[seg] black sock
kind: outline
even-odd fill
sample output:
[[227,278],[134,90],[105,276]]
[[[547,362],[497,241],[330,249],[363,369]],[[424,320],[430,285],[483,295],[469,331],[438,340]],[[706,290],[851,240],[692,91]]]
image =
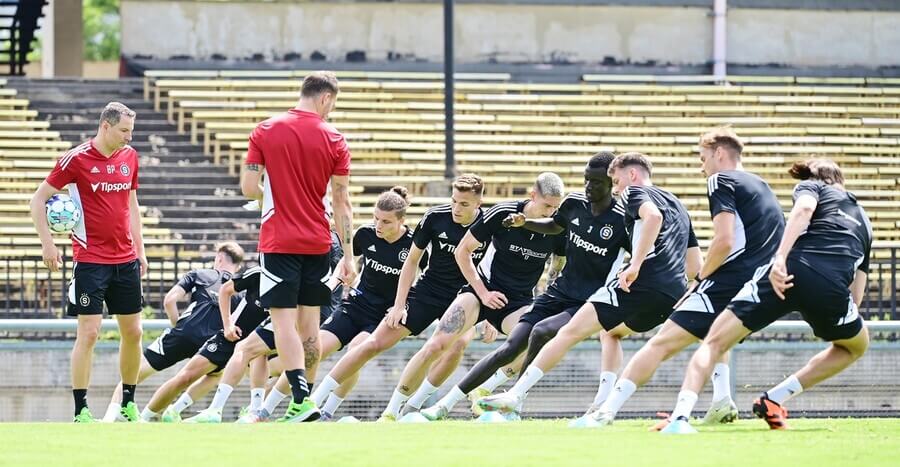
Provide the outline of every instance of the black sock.
[[292,393],[293,401],[298,404],[302,402],[305,398],[309,396],[309,389],[308,384],[305,378],[305,369],[296,369],[294,370],[287,370],[285,373],[290,384]]
[[136,389],[136,385],[122,384],[122,399],[121,406],[125,407],[129,402],[133,402]]
[[72,389],[75,405],[75,416],[79,415],[82,409],[87,407],[87,389]]

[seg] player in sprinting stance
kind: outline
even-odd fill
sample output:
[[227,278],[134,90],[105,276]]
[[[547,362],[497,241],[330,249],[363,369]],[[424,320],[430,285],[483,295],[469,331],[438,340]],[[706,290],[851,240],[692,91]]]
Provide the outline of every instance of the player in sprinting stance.
[[[745,171],[741,163],[742,143],[733,130],[724,126],[704,134],[699,141],[701,167],[707,178],[709,208],[713,223],[714,233],[702,268],[692,287],[660,330],[632,358],[626,366],[612,396],[591,416],[602,425],[610,424],[620,409],[636,390],[650,379],[660,364],[693,343],[705,338],[712,324],[756,269],[767,264],[776,250],[784,229],[784,215],[776,197],[766,182],[756,175]],[[714,389],[712,405],[704,418],[704,423],[725,423],[734,421],[739,414],[731,396],[727,353],[722,361],[717,363],[712,378]],[[660,429],[668,423],[664,421],[656,427]]]
[[67,186],[71,197],[81,208],[84,217],[71,233],[74,260],[73,277],[68,293],[67,315],[78,317],[76,337],[71,357],[71,379],[75,410],[74,422],[95,422],[87,403],[87,392],[90,381],[93,351],[100,331],[104,301],[110,314],[116,317],[121,337],[119,363],[123,389],[121,416],[129,421],[137,421],[138,410],[134,400],[141,358],[141,315],[142,301],[141,278],[147,271],[147,263],[142,235],[140,210],[136,192],[138,188],[138,153],[130,146],[136,113],[123,104],[111,101],[101,112],[97,133],[92,139],[66,152],[57,162],[54,168],[37,189],[30,202],[30,213],[41,242],[43,262],[51,272],[58,272],[62,261],[61,253],[54,243],[47,222],[45,204],[52,195]]
[[[527,200],[498,203],[470,228],[457,248],[455,254],[457,263],[468,283],[442,316],[435,332],[418,352],[409,361],[382,417],[386,420],[397,419],[401,406],[421,384],[430,366],[457,340],[479,321],[486,320],[499,330],[508,335],[519,319],[530,307],[534,299],[533,290],[541,276],[551,255],[564,256],[565,237],[531,232],[523,229],[506,227],[502,224],[508,216],[520,213],[531,219],[547,218],[559,208],[564,192],[563,182],[557,174],[546,172],[538,176]],[[490,242],[484,258],[476,268],[470,255],[481,243]]]
[[[387,315],[370,337],[344,355],[312,393],[313,402],[329,405],[340,402],[349,393],[358,372],[366,363],[407,336],[419,334],[442,315],[454,300],[465,281],[455,258],[455,253],[469,226],[481,219],[483,213],[480,209],[484,185],[479,176],[465,173],[452,182],[451,203],[428,209],[415,229],[409,254],[402,268],[393,305]],[[434,364],[426,380],[409,401],[421,405],[455,369],[461,359],[465,346],[471,338],[470,334],[454,343],[441,360]],[[428,266],[413,287],[416,269],[428,250]],[[477,264],[483,257],[487,245],[479,245],[471,253],[472,261]]]
[[[244,338],[268,316],[266,312],[259,304],[258,286],[261,279],[261,268],[253,267],[236,274],[219,289],[219,310],[223,326],[219,331],[205,342],[198,351],[178,373],[159,387],[140,415],[144,421],[155,421],[179,393],[204,376],[221,372],[230,358],[237,343]],[[232,298],[239,292],[245,293],[236,306],[232,308]],[[177,419],[171,413],[166,416]]]
[[[164,299],[164,309],[172,325],[144,350],[138,377],[138,385],[152,375],[194,355],[206,341],[223,327],[219,311],[218,292],[223,283],[228,281],[239,268],[244,256],[244,250],[236,242],[223,242],[217,246],[217,250],[212,269],[198,269],[188,272],[169,290]],[[108,422],[125,421],[121,414],[121,404],[122,392],[121,381],[115,390],[103,421]],[[182,314],[178,312],[177,302],[190,298],[190,302]]]
[[518,413],[528,391],[551,369],[560,361],[568,350],[582,340],[605,329],[610,335],[621,338],[637,332],[649,331],[666,320],[675,304],[686,291],[686,274],[694,277],[700,269],[700,254],[687,211],[675,195],[653,185],[651,179],[652,165],[647,157],[638,153],[626,153],[616,157],[608,169],[620,194],[625,214],[625,224],[630,233],[632,257],[626,269],[620,272],[613,285],[600,288],[551,341],[547,343],[517,382],[508,392],[484,398],[479,403],[483,409]]
[[[346,346],[350,346],[368,337],[383,318],[394,296],[400,271],[412,243],[412,231],[404,225],[406,210],[408,206],[407,193],[405,187],[396,187],[379,195],[373,214],[374,223],[361,226],[353,235],[353,256],[361,259],[362,272],[356,288],[350,289],[349,295],[340,308],[327,319],[319,331],[319,340],[321,344],[321,358],[325,358],[334,352]],[[191,419],[199,423],[219,423],[222,419],[222,410],[227,400],[226,396],[216,398],[210,406]],[[229,394],[242,375],[244,367],[240,366],[228,374],[228,378],[219,384],[219,393]],[[289,388],[286,377],[282,374],[276,388],[283,391]],[[268,418],[269,413],[257,414],[256,420],[247,419],[241,421],[257,421]],[[323,416],[331,413],[326,406]]]
[[815,356],[801,369],[756,399],[752,407],[753,414],[766,421],[771,429],[786,429],[787,412],[783,404],[805,390],[841,372],[865,353],[869,340],[868,332],[857,310],[865,290],[872,239],[872,227],[866,214],[853,195],[845,190],[843,173],[834,162],[824,159],[812,159],[793,164],[789,174],[802,181],[794,188],[793,207],[771,264],[760,267],[715,322],[703,342],[690,361],[672,418],[664,433],[695,433],[688,421],[699,392],[721,356],[751,333],[760,330],[791,311],[798,310],[817,336],[831,343],[829,347]]
[[[511,363],[527,350],[529,355],[536,355],[540,348],[558,332],[596,290],[610,283],[623,265],[628,244],[621,207],[617,207],[612,196],[612,181],[606,172],[615,155],[609,153],[599,153],[589,160],[584,173],[585,185],[583,193],[571,193],[564,200],[552,218],[526,220],[522,214],[517,214],[508,220],[508,225],[546,234],[564,234],[567,239],[565,267],[550,285],[545,293],[536,298],[530,310],[521,317],[503,344],[476,364],[461,381],[435,405],[422,411],[422,415],[431,420],[444,419],[455,405],[503,366]],[[616,371],[621,363],[621,351],[618,340],[603,336],[603,380],[608,382],[597,397],[604,399],[615,382]]]

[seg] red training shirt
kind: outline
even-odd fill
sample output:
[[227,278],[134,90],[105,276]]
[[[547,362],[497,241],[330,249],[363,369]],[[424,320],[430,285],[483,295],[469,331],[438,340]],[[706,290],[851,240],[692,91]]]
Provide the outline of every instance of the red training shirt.
[[108,159],[99,152],[91,140],[71,149],[62,156],[46,179],[47,183],[60,191],[68,184],[70,197],[81,207],[83,217],[71,233],[75,262],[105,264],[121,264],[137,259],[130,226],[130,191],[138,189],[138,155],[135,149],[127,145],[115,152]]
[[296,108],[260,123],[251,134],[245,164],[259,164],[265,167],[263,207],[258,250],[264,253],[276,253],[318,255],[328,253],[331,245],[330,224],[325,212],[323,200],[332,175],[344,176],[350,173],[350,153],[343,135],[317,114]]

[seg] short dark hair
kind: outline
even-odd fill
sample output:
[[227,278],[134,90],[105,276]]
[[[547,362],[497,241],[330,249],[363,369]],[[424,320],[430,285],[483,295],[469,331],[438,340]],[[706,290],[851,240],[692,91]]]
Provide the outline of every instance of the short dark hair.
[[304,79],[302,84],[301,93],[301,97],[316,97],[325,92],[329,92],[337,96],[339,89],[339,84],[336,76],[333,72],[327,71],[319,71],[308,74]]
[[587,169],[598,170],[607,173],[610,165],[615,158],[615,156],[612,152],[606,151],[601,151],[592,156],[587,165]]
[[724,147],[730,150],[739,157],[741,155],[744,145],[734,130],[729,125],[716,128],[701,135],[700,139],[699,146],[715,150],[719,147]]
[[630,166],[638,166],[644,169],[648,175],[652,175],[652,163],[646,155],[636,152],[628,152],[619,155],[610,163],[608,172],[611,176],[613,171]]
[[216,247],[217,254],[222,253],[226,255],[226,256],[232,264],[239,265],[243,261],[244,255],[244,251],[240,245],[232,241],[227,241],[218,244]]
[[472,192],[480,197],[483,193],[484,189],[484,184],[482,180],[478,175],[471,173],[466,173],[455,178],[452,183],[452,188],[453,188],[460,192]]
[[838,184],[844,185],[844,177],[840,168],[835,162],[829,159],[821,158],[811,158],[803,161],[794,162],[788,172],[794,179],[805,180],[812,179],[821,181],[829,185]]
[[136,118],[136,112],[135,112],[120,102],[109,102],[101,112],[100,119],[101,122],[107,122],[112,126],[118,125],[123,115],[130,118]]

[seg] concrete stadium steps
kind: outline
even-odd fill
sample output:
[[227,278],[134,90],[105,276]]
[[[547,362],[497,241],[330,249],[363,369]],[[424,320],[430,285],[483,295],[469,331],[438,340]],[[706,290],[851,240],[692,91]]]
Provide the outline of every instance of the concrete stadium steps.
[[12,79],[7,86],[18,90],[21,97],[30,99],[32,108],[39,111],[39,119],[50,121],[51,130],[60,132],[61,139],[76,145],[95,135],[100,110],[110,101],[123,102],[138,113],[132,145],[141,156],[139,200],[148,208],[146,216],[159,217],[153,227],[170,231],[171,238],[185,244],[189,248],[198,248],[222,239],[235,239],[249,251],[255,251],[257,239],[259,212],[242,209],[247,200],[240,195],[238,176],[228,176],[226,168],[212,164],[212,158],[204,155],[200,146],[191,144],[189,135],[179,133],[173,124],[168,123],[165,113],[154,112],[152,104],[143,100],[141,79],[95,80],[56,79],[52,80]]

